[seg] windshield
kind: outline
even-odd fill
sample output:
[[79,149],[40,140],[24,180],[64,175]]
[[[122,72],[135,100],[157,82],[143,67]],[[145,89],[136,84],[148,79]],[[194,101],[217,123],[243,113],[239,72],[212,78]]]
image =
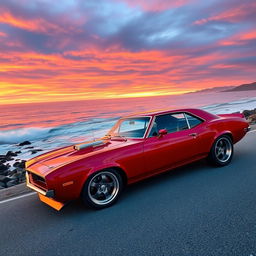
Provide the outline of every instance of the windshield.
[[143,138],[148,126],[150,119],[150,117],[130,117],[132,118],[127,118],[119,120],[116,125],[112,128],[108,134],[109,135],[112,137],[116,137],[135,138]]

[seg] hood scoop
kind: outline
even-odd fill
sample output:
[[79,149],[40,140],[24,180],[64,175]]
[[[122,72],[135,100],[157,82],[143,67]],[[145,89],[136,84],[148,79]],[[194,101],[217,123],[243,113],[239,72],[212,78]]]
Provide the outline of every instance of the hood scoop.
[[101,140],[100,141],[96,141],[89,143],[88,142],[86,143],[79,144],[74,146],[75,151],[76,150],[80,150],[85,149],[91,147],[95,148],[95,147],[104,145],[107,143]]

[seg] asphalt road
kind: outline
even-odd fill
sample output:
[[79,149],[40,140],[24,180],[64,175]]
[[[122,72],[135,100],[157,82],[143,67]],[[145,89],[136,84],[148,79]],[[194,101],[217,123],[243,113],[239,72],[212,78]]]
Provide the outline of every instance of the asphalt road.
[[102,255],[106,256],[115,255],[137,255],[200,256],[221,255],[256,256],[256,132],[251,132],[240,142],[235,147],[235,153],[232,163],[228,166],[221,168],[210,167],[205,161],[195,163],[130,186],[124,193],[118,203],[110,208],[98,211],[90,210],[84,207],[80,201],[73,202],[58,212],[39,201],[36,195],[31,195],[27,197],[0,204],[0,255]]

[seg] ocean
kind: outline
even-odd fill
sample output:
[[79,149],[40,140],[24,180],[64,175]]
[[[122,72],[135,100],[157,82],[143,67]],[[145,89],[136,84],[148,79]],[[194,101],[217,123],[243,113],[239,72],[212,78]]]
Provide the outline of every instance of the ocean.
[[[212,92],[192,93],[180,95],[136,98],[115,99],[93,100],[62,102],[40,103],[9,105],[0,105],[1,120],[0,125],[0,154],[4,154],[8,151],[23,151],[19,155],[19,159],[28,159],[35,156],[52,149],[101,137],[107,132],[120,117],[138,112],[163,109],[187,108],[201,108],[216,114],[236,112],[256,108],[256,90],[252,91],[234,92]],[[28,146],[20,147],[16,145],[28,139],[34,148],[43,150],[32,155],[31,150]]]

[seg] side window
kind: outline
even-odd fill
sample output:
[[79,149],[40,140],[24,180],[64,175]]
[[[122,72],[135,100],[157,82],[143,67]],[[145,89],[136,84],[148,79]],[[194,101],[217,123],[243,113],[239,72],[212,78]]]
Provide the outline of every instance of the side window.
[[176,114],[169,114],[156,116],[155,121],[150,132],[149,137],[156,136],[158,135],[158,131],[162,129],[165,129],[169,132],[167,133],[171,133],[179,131],[188,129],[188,127],[186,119],[183,113],[178,113]]
[[192,128],[202,123],[203,121],[200,119],[194,116],[190,115],[186,113],[187,114],[185,114],[190,126],[190,128]]

